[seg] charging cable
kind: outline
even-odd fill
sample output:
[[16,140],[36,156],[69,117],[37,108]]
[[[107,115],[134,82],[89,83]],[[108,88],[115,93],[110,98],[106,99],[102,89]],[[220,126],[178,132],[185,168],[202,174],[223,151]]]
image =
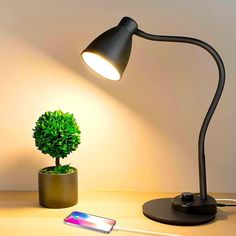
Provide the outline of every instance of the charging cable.
[[[215,199],[217,202],[217,206],[220,207],[231,207],[236,206],[236,199]],[[218,203],[218,201],[231,202],[235,202],[235,204],[220,203]]]
[[145,230],[141,230],[132,228],[126,228],[115,226],[112,228],[115,230],[129,232],[137,233],[142,234],[156,235],[163,236],[183,236],[181,235],[173,234],[158,232]]

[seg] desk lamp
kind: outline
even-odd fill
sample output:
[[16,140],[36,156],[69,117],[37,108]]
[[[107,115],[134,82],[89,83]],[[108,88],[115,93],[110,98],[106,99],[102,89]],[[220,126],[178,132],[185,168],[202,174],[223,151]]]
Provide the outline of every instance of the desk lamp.
[[117,26],[108,30],[96,38],[81,54],[83,60],[90,68],[105,78],[115,81],[120,80],[128,62],[130,56],[132,43],[132,36],[135,35],[148,40],[156,41],[173,42],[193,44],[201,47],[210,53],[217,65],[219,73],[219,82],[213,99],[201,126],[198,142],[198,156],[200,193],[195,193],[185,192],[180,195],[173,198],[166,198],[150,200],[143,205],[142,209],[145,216],[155,221],[168,224],[177,225],[196,225],[208,222],[214,219],[217,212],[217,204],[215,199],[207,194],[206,171],[204,146],[206,133],[208,126],[222,93],[225,80],[225,71],[222,59],[213,47],[206,43],[198,39],[188,37],[176,36],[166,36],[149,34],[139,29],[137,23],[132,19],[128,17],[124,17]]

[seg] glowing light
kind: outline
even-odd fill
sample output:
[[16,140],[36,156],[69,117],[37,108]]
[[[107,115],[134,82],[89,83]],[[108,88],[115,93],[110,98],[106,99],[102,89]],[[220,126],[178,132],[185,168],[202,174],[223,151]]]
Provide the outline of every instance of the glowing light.
[[82,55],[82,57],[86,64],[93,70],[97,73],[106,78],[111,80],[116,81],[120,80],[121,76],[117,69],[109,62],[102,57],[94,53],[88,52],[83,52]]

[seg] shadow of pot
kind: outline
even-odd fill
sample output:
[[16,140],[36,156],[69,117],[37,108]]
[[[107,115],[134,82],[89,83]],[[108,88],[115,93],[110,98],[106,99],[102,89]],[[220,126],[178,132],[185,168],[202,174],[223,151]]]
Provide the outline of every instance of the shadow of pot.
[[[78,201],[78,184],[77,169],[73,167],[76,170],[72,173],[64,174],[51,174],[43,173],[42,170],[46,168],[44,168],[39,170],[38,175],[38,181],[39,201],[40,205],[44,207],[51,208],[61,208],[70,207],[76,205]],[[49,168],[51,167],[46,167]]]

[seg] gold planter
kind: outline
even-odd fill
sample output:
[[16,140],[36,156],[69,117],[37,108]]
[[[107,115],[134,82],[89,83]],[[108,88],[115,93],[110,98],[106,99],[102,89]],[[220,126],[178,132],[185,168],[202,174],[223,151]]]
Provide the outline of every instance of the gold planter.
[[[41,206],[49,208],[61,208],[70,207],[78,203],[78,184],[77,169],[75,168],[75,172],[66,174],[52,174],[42,173],[40,169],[38,175],[38,182],[39,198],[39,202]],[[49,168],[51,167],[46,167]]]

